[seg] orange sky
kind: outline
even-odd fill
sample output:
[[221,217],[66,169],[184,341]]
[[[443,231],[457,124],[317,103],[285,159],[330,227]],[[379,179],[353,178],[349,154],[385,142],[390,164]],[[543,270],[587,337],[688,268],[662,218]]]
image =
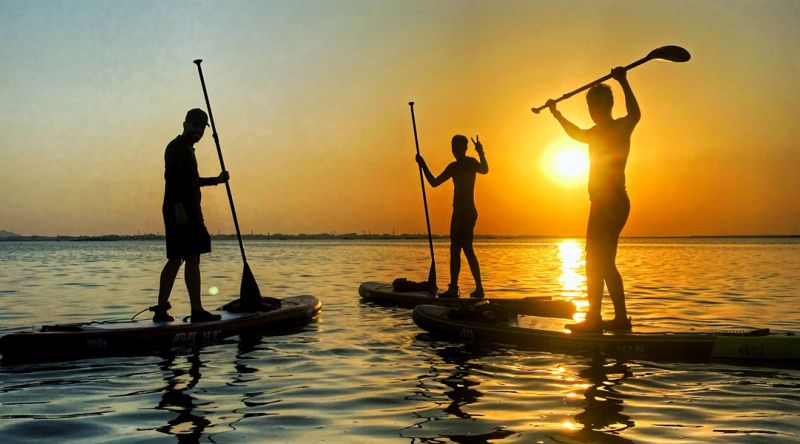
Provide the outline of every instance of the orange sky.
[[[683,45],[693,53],[690,63],[650,62],[628,74],[644,115],[634,134],[627,174],[632,211],[623,236],[800,233],[800,135],[796,104],[800,102],[800,3],[789,1],[423,2],[225,2],[87,2],[38,3],[4,1],[0,25],[0,126],[0,230],[39,235],[162,232],[163,149],[178,132],[186,109],[204,104],[193,58],[201,58],[243,232],[425,232],[408,101],[414,99],[422,152],[436,174],[452,159],[448,143],[454,133],[482,136],[491,171],[477,180],[476,197],[479,215],[477,233],[582,236],[589,207],[584,183],[570,189],[552,181],[540,167],[544,152],[564,135],[550,114],[533,115],[529,109],[667,44]],[[204,210],[210,232],[234,232],[224,188],[204,188]],[[452,189],[449,184],[428,192],[434,233],[447,233]],[[216,175],[220,169],[209,133],[196,147],[202,175]],[[570,119],[586,128],[591,123],[581,95],[559,106]]]

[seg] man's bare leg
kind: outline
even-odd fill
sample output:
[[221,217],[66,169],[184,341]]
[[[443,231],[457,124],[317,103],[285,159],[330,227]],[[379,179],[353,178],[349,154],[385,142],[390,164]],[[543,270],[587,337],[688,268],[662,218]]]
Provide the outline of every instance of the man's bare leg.
[[182,259],[168,259],[161,272],[159,289],[158,300],[158,305],[163,306],[168,302],[177,274],[182,263]]
[[192,312],[199,312],[203,311],[200,293],[201,284],[200,267],[199,269],[200,255],[186,256],[185,275],[185,281],[189,295],[191,308]]

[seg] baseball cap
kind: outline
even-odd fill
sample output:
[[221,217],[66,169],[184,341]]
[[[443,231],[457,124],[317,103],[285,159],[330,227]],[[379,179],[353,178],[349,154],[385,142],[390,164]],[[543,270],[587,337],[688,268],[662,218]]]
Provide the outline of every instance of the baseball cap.
[[204,110],[197,108],[195,108],[188,111],[184,121],[196,124],[200,124],[208,126],[208,117]]

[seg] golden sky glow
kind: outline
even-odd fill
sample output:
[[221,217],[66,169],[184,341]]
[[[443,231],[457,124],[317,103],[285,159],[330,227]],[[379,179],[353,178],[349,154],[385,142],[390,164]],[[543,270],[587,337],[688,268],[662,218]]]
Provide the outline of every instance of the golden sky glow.
[[[243,232],[425,232],[408,101],[414,99],[422,153],[436,174],[452,160],[449,142],[453,134],[481,135],[491,171],[477,180],[478,233],[583,236],[589,203],[582,176],[573,180],[541,169],[548,150],[565,135],[547,112],[534,116],[529,109],[667,44],[684,45],[694,56],[689,63],[650,62],[628,74],[642,109],[642,119],[634,134],[626,177],[633,208],[623,236],[800,233],[800,142],[797,106],[800,101],[800,3],[793,1],[435,1],[168,2],[146,1],[31,2],[1,0],[0,49],[4,69],[0,70],[0,230],[29,234],[162,233],[163,148],[178,133],[185,110],[204,104],[193,58],[201,58]],[[224,188],[204,188],[203,207],[210,232],[234,232]],[[448,184],[428,192],[433,231],[448,232],[453,188]],[[201,174],[211,176],[220,171],[209,133],[196,147]],[[561,104],[559,108],[582,128],[591,124],[582,95]],[[615,116],[623,114],[619,87],[611,82],[617,101]]]

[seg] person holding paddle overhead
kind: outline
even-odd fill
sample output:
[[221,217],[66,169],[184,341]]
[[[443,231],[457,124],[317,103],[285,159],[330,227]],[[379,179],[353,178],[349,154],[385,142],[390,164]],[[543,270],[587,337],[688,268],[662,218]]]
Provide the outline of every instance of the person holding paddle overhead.
[[416,154],[416,160],[422,169],[428,182],[434,188],[452,178],[454,186],[453,209],[450,230],[450,283],[447,291],[438,296],[445,298],[459,298],[458,279],[461,264],[460,255],[463,250],[476,283],[476,290],[469,295],[474,298],[483,298],[484,296],[478,260],[473,249],[473,233],[478,215],[474,200],[474,187],[477,174],[487,174],[489,169],[482,145],[477,135],[472,141],[479,156],[479,161],[466,155],[468,148],[468,140],[466,136],[456,134],[451,141],[451,149],[456,160],[448,165],[438,177],[434,177],[420,154]]
[[[620,84],[624,93],[627,115],[618,119],[612,118],[613,96],[609,85],[599,84],[591,87],[586,96],[590,116],[596,125],[588,130],[581,129],[563,116],[556,108],[556,101],[551,99],[545,104],[571,138],[588,145],[590,164],[588,187],[590,202],[590,212],[587,226],[586,243],[586,261],[587,289],[589,306],[585,321],[565,326],[573,332],[631,331],[631,321],[627,314],[624,289],[622,278],[615,264],[616,254],[619,237],[630,213],[630,204],[625,185],[625,169],[630,149],[631,134],[641,116],[638,104],[626,76],[626,68],[618,67],[612,70],[610,75]],[[602,321],[601,306],[604,286],[607,287],[614,306],[615,316],[611,321]]]
[[202,109],[194,108],[187,112],[183,125],[183,132],[168,144],[165,151],[165,191],[162,209],[166,237],[167,261],[161,273],[158,300],[158,304],[149,308],[154,312],[153,322],[169,322],[175,319],[167,313],[171,306],[168,301],[173,285],[181,264],[185,262],[185,280],[190,299],[192,323],[218,320],[222,317],[204,310],[201,299],[200,255],[211,251],[210,237],[205,225],[201,208],[201,196],[200,187],[221,184],[229,180],[228,171],[222,171],[218,177],[204,178],[199,176],[196,158],[194,152],[194,144],[200,141],[208,124],[208,116]]

